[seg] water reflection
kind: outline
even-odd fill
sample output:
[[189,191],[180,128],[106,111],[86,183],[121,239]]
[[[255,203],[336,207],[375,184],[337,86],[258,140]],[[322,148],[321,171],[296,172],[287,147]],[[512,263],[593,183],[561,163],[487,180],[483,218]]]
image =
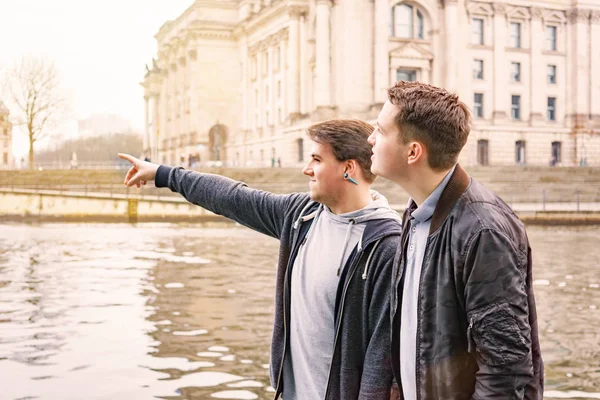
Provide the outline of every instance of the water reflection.
[[[273,394],[268,378],[269,346],[272,319],[277,242],[243,228],[221,225],[187,227],[160,224],[133,226],[123,225],[52,225],[0,225],[0,374],[3,378],[2,399],[115,399],[180,398],[269,399]],[[546,365],[546,396],[558,398],[600,398],[600,251],[600,228],[548,228],[530,227],[528,231],[534,251],[535,279],[542,349]]]

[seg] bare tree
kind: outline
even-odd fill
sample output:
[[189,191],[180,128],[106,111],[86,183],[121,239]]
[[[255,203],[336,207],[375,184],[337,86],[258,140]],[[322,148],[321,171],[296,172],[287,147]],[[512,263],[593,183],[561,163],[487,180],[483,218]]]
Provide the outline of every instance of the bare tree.
[[10,100],[15,107],[14,125],[24,126],[28,135],[29,145],[29,168],[34,169],[34,147],[35,143],[49,134],[64,109],[65,102],[60,90],[60,80],[56,69],[53,63],[39,58],[23,57],[7,71],[5,83]]

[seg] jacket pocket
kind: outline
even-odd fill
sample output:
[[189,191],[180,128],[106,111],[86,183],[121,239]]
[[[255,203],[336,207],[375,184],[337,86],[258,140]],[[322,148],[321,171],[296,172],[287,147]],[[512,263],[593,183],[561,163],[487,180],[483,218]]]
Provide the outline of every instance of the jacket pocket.
[[[487,365],[494,366],[508,365],[516,363],[524,359],[529,354],[529,348],[521,332],[514,314],[507,303],[497,303],[471,311],[468,315],[469,325],[467,332],[468,347],[470,352],[476,350],[479,361]],[[471,346],[474,340],[475,346]]]

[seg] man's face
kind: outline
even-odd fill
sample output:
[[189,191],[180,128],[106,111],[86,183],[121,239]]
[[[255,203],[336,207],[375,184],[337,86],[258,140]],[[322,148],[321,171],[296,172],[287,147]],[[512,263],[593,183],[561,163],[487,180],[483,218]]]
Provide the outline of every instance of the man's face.
[[399,130],[394,119],[400,109],[388,101],[386,101],[378,117],[375,129],[368,139],[368,141],[373,147],[371,172],[377,175],[394,181],[404,176],[407,165],[407,158],[409,149],[409,145],[403,145],[399,137]]
[[309,186],[309,194],[311,199],[331,207],[337,203],[339,198],[343,195],[343,186],[349,183],[343,178],[344,172],[344,163],[337,160],[334,155],[331,146],[327,143],[321,143],[313,141],[311,152],[311,158],[303,170],[304,174],[310,177]]

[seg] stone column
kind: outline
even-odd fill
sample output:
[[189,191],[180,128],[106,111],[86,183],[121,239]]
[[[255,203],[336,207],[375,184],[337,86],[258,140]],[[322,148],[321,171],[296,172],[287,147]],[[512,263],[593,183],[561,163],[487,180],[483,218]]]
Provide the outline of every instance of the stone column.
[[287,50],[286,43],[289,34],[287,28],[282,34],[280,45],[280,65],[281,93],[281,97],[279,100],[280,108],[281,106],[283,120],[285,121],[287,114],[287,105],[285,100],[287,97],[287,79],[286,75],[287,57],[286,58]]
[[159,137],[160,129],[159,131],[160,123],[159,119],[160,117],[159,110],[160,98],[158,93],[155,93],[151,98],[150,109],[152,116],[152,126],[150,138],[150,152],[149,156],[154,163],[158,162],[158,150],[160,138]]
[[572,77],[575,81],[573,85],[574,91],[572,98],[575,103],[574,113],[578,124],[583,122],[589,114],[590,106],[589,102],[590,76],[590,14],[590,10],[582,9],[572,9],[568,16],[569,21],[572,25],[573,38],[574,40],[573,47],[575,54],[571,61],[575,64],[572,70]]
[[582,157],[588,156],[584,147],[582,134],[588,126],[588,121],[591,110],[590,103],[590,87],[591,83],[590,70],[592,54],[590,52],[591,39],[590,34],[591,26],[590,21],[591,11],[587,9],[573,8],[568,13],[568,19],[570,26],[571,34],[573,57],[567,60],[571,65],[569,79],[572,87],[569,99],[573,102],[572,107],[572,111],[568,117],[575,142],[573,146],[573,152],[571,161],[573,165],[578,165]]
[[542,23],[542,8],[532,7],[531,12],[530,52],[531,56],[530,71],[530,125],[538,124],[545,120],[545,112],[546,98],[541,90],[546,84],[547,74],[542,52],[544,48],[545,29]]
[[241,61],[242,69],[242,83],[241,87],[242,101],[242,111],[241,129],[245,130],[249,129],[249,125],[251,108],[249,102],[249,97],[250,89],[248,76],[250,72],[251,66],[251,61],[248,55],[248,50],[247,37],[242,38],[242,44],[240,50]]
[[[591,33],[590,37],[592,42],[590,47],[591,51],[591,58],[590,71],[596,71],[595,73],[591,75],[590,94],[590,99],[592,119],[596,126],[600,128],[600,75],[596,72],[600,70],[600,10],[593,10],[591,16]],[[600,129],[596,129],[598,133],[600,133]]]
[[266,107],[269,113],[269,120],[266,121],[266,128],[270,125],[274,125],[273,121],[277,120],[274,116],[276,108],[275,106],[276,102],[274,96],[274,81],[273,77],[274,65],[274,55],[273,57],[274,44],[272,38],[268,38],[267,41],[268,48],[267,49],[267,60],[268,69],[267,73],[268,91],[265,95],[268,100],[266,103]]
[[257,111],[258,109],[258,115],[256,124],[259,132],[262,130],[263,132],[266,125],[264,112],[265,110],[264,84],[263,75],[264,54],[263,53],[264,49],[261,44],[257,48],[257,52],[256,56],[257,62],[256,88],[258,91],[258,100],[256,106]]
[[308,68],[308,47],[307,38],[308,34],[307,29],[307,20],[306,15],[302,14],[299,21],[299,36],[300,44],[299,46],[300,56],[298,64],[300,78],[299,79],[300,84],[299,95],[299,110],[300,114],[307,114],[309,111],[309,104],[314,104],[314,97],[309,100],[308,93],[314,93],[314,87],[309,92],[308,87],[310,81],[312,84],[312,76]]
[[388,76],[389,66],[389,55],[388,50],[389,26],[391,18],[390,6],[388,0],[374,0],[374,16],[373,23],[375,28],[374,39],[374,102],[378,104],[384,103],[387,99],[387,91],[391,83]]
[[300,112],[300,57],[300,38],[299,25],[300,13],[292,12],[290,15],[289,32],[288,49],[287,58],[288,62],[287,77],[287,113],[292,116],[292,119],[296,118]]
[[445,20],[446,42],[446,70],[445,87],[451,91],[456,91],[457,87],[457,66],[458,60],[456,59],[457,51],[457,46],[459,41],[458,32],[458,21],[457,0],[445,0],[444,15]]
[[330,77],[331,73],[330,50],[330,0],[317,0],[316,7],[316,62],[315,71],[316,75],[315,80],[315,104],[316,108],[323,107],[327,107],[331,105],[330,87],[331,83]]
[[144,126],[145,132],[144,130],[143,145],[143,152],[146,153],[149,151],[150,141],[150,137],[149,114],[149,98],[146,94],[144,97],[145,108],[144,111]]
[[494,94],[493,109],[493,116],[494,123],[501,122],[507,118],[507,105],[510,101],[507,90],[508,80],[507,66],[508,61],[505,57],[505,53],[504,49],[506,45],[507,36],[506,32],[507,28],[506,23],[506,9],[504,4],[500,3],[493,3],[494,13],[494,28],[494,73],[493,90]]

